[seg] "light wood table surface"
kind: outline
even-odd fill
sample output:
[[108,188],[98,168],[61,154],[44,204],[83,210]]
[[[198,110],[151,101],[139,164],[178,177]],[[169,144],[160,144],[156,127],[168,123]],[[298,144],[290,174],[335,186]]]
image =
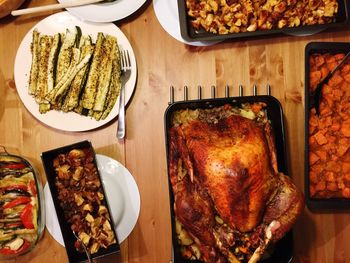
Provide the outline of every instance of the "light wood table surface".
[[[133,175],[139,188],[141,199],[141,209],[138,221],[132,233],[121,245],[122,262],[165,263],[171,259],[171,235],[163,117],[169,101],[169,85],[175,86],[175,100],[181,100],[183,96],[183,85],[189,86],[189,99],[197,98],[197,86],[202,85],[204,98],[210,97],[212,84],[217,86],[217,97],[224,97],[224,87],[227,83],[231,88],[230,96],[238,96],[238,84],[244,85],[244,95],[251,95],[253,83],[257,85],[258,94],[265,94],[267,82],[271,85],[272,95],[281,101],[285,117],[289,168],[290,174],[301,190],[304,185],[304,50],[307,43],[313,41],[350,41],[350,28],[334,33],[325,32],[310,36],[283,36],[253,40],[227,42],[208,47],[192,47],[179,42],[166,33],[159,23],[154,13],[152,2],[148,2],[138,13],[123,21],[116,23],[129,39],[136,55],[138,67],[138,80],[134,95],[127,108],[126,114],[127,134],[125,141],[120,142],[116,138],[117,119],[112,121],[103,127],[92,131],[72,133],[60,131],[46,126],[35,119],[26,109],[19,98],[14,81],[14,64],[16,52],[23,37],[38,22],[54,12],[49,12],[34,16],[10,17],[0,19],[0,144],[6,147],[9,152],[28,158],[36,166],[45,182],[45,176],[40,158],[40,152],[86,139],[91,141],[97,153],[107,155],[123,163]],[[344,213],[315,214],[306,209],[294,227],[295,235],[294,262],[350,262],[350,214]],[[69,262],[65,250],[45,229],[44,236],[34,251],[10,262],[47,262],[53,263]],[[27,0],[24,6],[35,6],[54,3],[54,0],[31,1]]]

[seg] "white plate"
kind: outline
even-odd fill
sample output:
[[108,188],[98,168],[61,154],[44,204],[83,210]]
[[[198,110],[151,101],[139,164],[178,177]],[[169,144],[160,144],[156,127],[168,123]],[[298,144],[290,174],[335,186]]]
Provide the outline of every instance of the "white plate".
[[153,5],[156,16],[161,25],[167,33],[168,32],[171,36],[179,41],[189,45],[198,46],[206,46],[213,45],[222,41],[212,41],[206,42],[196,41],[190,42],[183,39],[181,35],[179,19],[178,8],[178,4],[177,0],[153,0]]
[[[117,161],[104,155],[96,154],[97,165],[101,175],[102,181],[106,194],[111,211],[119,243],[123,242],[129,235],[136,224],[140,210],[140,197],[137,185],[133,177],[125,167]],[[58,242],[64,247],[64,242],[59,224],[48,184],[44,186],[46,222],[46,226],[49,232],[54,238]]]
[[[107,3],[92,4],[78,7],[66,8],[70,13],[81,19],[86,21],[97,22],[110,22],[120,20],[132,14],[138,10],[147,0],[117,0],[113,2]],[[63,3],[69,0],[58,0],[58,2]]]
[[132,47],[124,34],[117,26],[112,23],[89,23],[83,22],[71,15],[66,11],[49,16],[42,20],[29,31],[21,42],[16,55],[15,62],[14,76],[17,90],[22,102],[31,114],[40,121],[49,126],[60,130],[69,131],[84,131],[97,128],[107,123],[116,117],[119,111],[119,98],[109,114],[106,119],[98,121],[89,117],[80,115],[73,112],[66,113],[58,111],[52,110],[44,114],[39,113],[39,106],[35,101],[33,97],[28,94],[28,87],[32,54],[31,56],[30,47],[32,40],[32,33],[35,27],[42,33],[53,35],[59,32],[65,32],[66,28],[71,28],[75,26],[81,27],[82,33],[86,35],[90,34],[95,42],[98,31],[107,34],[112,35],[117,37],[118,43],[124,50],[128,50],[130,55],[132,70],[130,78],[125,87],[125,104],[129,101],[134,91],[137,77],[137,68],[135,56]]

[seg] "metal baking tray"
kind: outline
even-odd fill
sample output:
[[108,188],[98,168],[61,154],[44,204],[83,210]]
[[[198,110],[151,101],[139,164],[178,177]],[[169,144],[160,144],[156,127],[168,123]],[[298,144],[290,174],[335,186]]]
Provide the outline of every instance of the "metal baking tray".
[[178,0],[178,7],[180,30],[181,36],[187,41],[221,41],[226,40],[258,38],[262,37],[284,35],[290,35],[299,36],[315,34],[325,30],[338,28],[337,29],[345,28],[344,27],[349,25],[350,2],[347,0],[338,0],[339,7],[338,8],[338,12],[332,23],[325,24],[321,25],[311,25],[287,28],[277,29],[263,30],[259,30],[251,32],[232,33],[221,35],[208,32],[203,29],[198,30],[194,28],[191,24],[191,18],[187,14],[186,0]]
[[[79,252],[75,249],[74,244],[76,240],[73,234],[69,223],[65,219],[64,212],[59,203],[58,196],[58,192],[55,183],[56,174],[55,169],[53,166],[53,160],[60,154],[67,153],[74,149],[89,149],[93,152],[94,158],[94,163],[97,168],[95,152],[90,141],[85,140],[72,144],[44,152],[41,155],[42,162],[45,170],[47,180],[51,193],[54,205],[57,215],[63,238],[66,250],[69,260],[69,262],[73,263],[82,262],[86,262],[87,258],[85,252]],[[120,255],[120,248],[119,244],[115,230],[114,222],[111,217],[110,224],[116,238],[117,242],[111,245],[106,248],[100,248],[98,252],[91,255],[92,259],[96,259],[108,256],[115,255]],[[110,208],[108,204],[107,196],[106,196],[101,177],[99,171],[98,174],[101,184],[103,194],[105,198],[102,200],[102,204],[106,206],[108,210],[109,215],[112,216]]]
[[[231,97],[225,98],[203,99],[174,102],[170,104],[164,114],[166,147],[167,160],[168,160],[169,150],[168,132],[171,127],[171,122],[173,113],[182,109],[196,109],[201,108],[208,109],[225,105],[226,104],[230,104],[234,106],[239,106],[243,103],[265,102],[267,106],[266,109],[268,117],[271,122],[272,128],[274,133],[277,155],[278,170],[286,175],[288,174],[287,165],[287,161],[285,143],[285,133],[282,108],[278,100],[272,96],[266,95],[258,95],[254,96]],[[272,253],[270,257],[262,260],[263,263],[270,263],[275,262],[284,263],[291,262],[293,255],[293,234],[291,230],[279,241],[275,245]],[[170,208],[172,231],[172,240],[173,248],[172,263],[196,263],[201,261],[187,260],[182,257],[180,251],[180,245],[178,244],[175,226],[175,214],[173,208],[174,198],[169,174],[168,176],[169,188]]]
[[305,170],[304,180],[305,190],[305,196],[306,204],[309,209],[316,210],[327,210],[346,209],[350,209],[350,199],[340,198],[330,198],[326,199],[312,198],[310,196],[310,192],[309,185],[310,187],[309,172],[309,122],[308,124],[309,117],[310,95],[309,91],[310,87],[309,83],[310,67],[309,60],[311,55],[317,53],[321,54],[326,53],[334,54],[341,53],[345,54],[350,51],[350,43],[344,42],[311,42],[306,45],[305,50],[305,92],[304,96],[305,100],[305,154],[304,162]]

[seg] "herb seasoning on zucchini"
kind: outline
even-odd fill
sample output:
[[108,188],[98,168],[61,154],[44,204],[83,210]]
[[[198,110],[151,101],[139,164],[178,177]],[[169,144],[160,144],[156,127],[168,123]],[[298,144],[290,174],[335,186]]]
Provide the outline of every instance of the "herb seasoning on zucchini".
[[29,88],[28,92],[34,97],[39,106],[39,112],[45,113],[51,110],[57,110],[67,112],[71,111],[82,115],[86,115],[97,120],[105,119],[115,104],[120,90],[120,66],[119,49],[117,39],[113,36],[105,35],[101,31],[97,34],[95,44],[90,35],[83,35],[81,29],[77,26],[71,28],[67,28],[64,33],[57,33],[53,36],[42,34],[35,29],[33,32],[33,37],[31,46],[32,58],[32,62],[29,81]]

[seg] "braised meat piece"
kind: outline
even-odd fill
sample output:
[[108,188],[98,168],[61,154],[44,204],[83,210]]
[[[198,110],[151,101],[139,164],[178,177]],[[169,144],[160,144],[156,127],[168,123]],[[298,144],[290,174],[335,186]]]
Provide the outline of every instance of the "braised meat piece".
[[[229,105],[210,112],[199,111],[198,116],[193,112],[186,111],[188,115],[183,122],[174,124],[169,133],[169,172],[175,200],[174,207],[177,221],[198,246],[200,253],[200,259],[206,262],[239,262],[238,260],[254,262],[258,261],[271,241],[275,242],[284,236],[294,224],[304,205],[302,194],[291,181],[290,178],[277,171],[276,152],[271,128],[266,116],[260,120],[254,117],[247,118],[235,113]],[[244,256],[239,251],[235,253],[235,248],[242,249]],[[255,110],[260,107],[263,105],[254,105]],[[184,117],[186,112],[181,112],[180,116]],[[175,116],[176,121],[182,118]],[[263,115],[263,110],[258,112]]]

